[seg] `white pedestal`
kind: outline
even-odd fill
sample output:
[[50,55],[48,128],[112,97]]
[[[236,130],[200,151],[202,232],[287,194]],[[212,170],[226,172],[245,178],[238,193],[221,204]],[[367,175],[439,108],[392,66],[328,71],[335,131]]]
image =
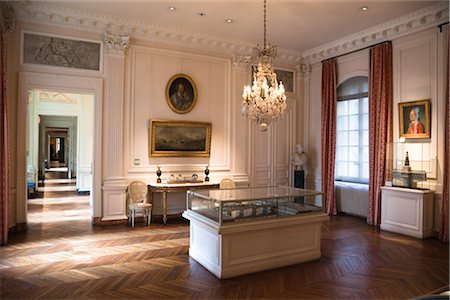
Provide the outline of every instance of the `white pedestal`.
[[392,187],[382,187],[381,214],[381,229],[406,235],[418,238],[425,238],[430,237],[434,234],[433,227],[433,191],[429,190],[423,190]]
[[183,213],[184,217],[190,220],[190,244],[189,255],[219,278],[228,278],[304,262],[321,258],[320,244],[321,240],[321,224],[330,218],[325,214],[321,213],[317,214],[312,213],[286,218],[275,218],[249,222],[240,222],[221,226],[207,218],[188,210]]

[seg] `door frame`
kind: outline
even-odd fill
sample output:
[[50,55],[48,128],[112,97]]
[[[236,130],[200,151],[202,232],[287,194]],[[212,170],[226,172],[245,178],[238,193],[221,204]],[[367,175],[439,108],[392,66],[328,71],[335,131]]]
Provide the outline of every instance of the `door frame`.
[[17,187],[17,203],[16,207],[17,211],[17,223],[27,223],[27,141],[28,119],[29,91],[35,89],[50,90],[71,93],[86,93],[94,95],[94,133],[93,156],[93,181],[91,193],[91,218],[93,222],[95,217],[101,217],[102,207],[101,175],[102,165],[102,115],[103,93],[103,79],[92,77],[42,73],[38,72],[19,72],[18,114],[17,119],[17,179],[16,183]]

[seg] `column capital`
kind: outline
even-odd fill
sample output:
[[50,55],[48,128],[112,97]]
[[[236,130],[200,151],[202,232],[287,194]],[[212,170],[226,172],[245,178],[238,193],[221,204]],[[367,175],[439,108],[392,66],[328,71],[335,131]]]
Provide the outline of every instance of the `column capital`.
[[311,65],[308,63],[302,63],[297,65],[297,72],[302,75],[302,76],[304,80],[308,80],[310,79],[311,71]]
[[104,38],[104,42],[106,46],[107,52],[107,54],[111,55],[120,56],[124,56],[126,48],[128,48],[130,43],[130,39],[129,36],[123,36],[105,33]]
[[251,56],[247,55],[238,54],[234,54],[233,53],[231,61],[232,60],[233,67],[234,69],[245,68],[249,65],[251,58]]
[[7,2],[1,2],[0,17],[0,22],[1,30],[5,37],[5,39],[8,39],[10,33],[14,32],[15,28],[15,24],[16,18],[14,8]]

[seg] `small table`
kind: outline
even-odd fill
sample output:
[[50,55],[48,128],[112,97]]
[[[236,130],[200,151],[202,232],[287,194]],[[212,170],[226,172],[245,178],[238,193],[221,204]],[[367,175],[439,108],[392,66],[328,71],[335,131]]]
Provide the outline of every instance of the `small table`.
[[163,223],[166,224],[167,220],[167,193],[172,192],[185,192],[189,190],[204,189],[215,189],[219,188],[219,183],[206,182],[195,183],[152,183],[148,184],[150,191],[150,198],[153,192],[157,192],[162,193],[163,199]]

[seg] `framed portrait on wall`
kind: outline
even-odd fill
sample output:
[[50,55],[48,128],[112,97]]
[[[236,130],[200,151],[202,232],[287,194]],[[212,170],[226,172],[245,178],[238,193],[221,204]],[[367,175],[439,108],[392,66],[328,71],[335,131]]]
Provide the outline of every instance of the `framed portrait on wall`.
[[399,114],[399,123],[400,137],[411,139],[416,139],[431,138],[431,114],[430,101],[428,98],[427,100],[423,100],[408,102],[402,102],[398,104]]
[[197,89],[195,83],[192,78],[187,75],[183,74],[176,74],[170,78],[166,86],[166,90],[165,95],[167,103],[171,110],[179,114],[184,114],[190,112],[194,107],[196,103],[197,99]]
[[150,145],[149,153],[151,157],[210,157],[211,139],[211,134],[212,124],[207,122],[174,121],[166,120],[150,120]]

